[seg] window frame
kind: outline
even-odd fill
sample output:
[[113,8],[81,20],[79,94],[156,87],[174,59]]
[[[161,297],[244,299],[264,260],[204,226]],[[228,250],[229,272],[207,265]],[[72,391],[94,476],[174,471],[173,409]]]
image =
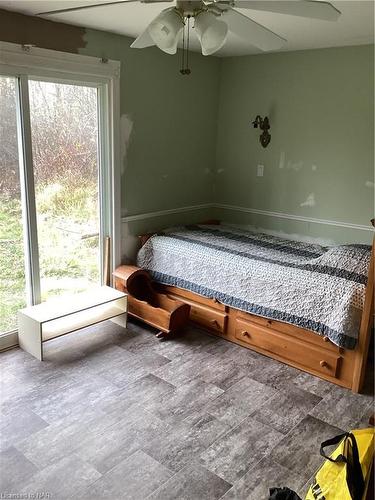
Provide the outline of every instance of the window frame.
[[[82,55],[68,53],[0,41],[0,76],[17,78],[17,118],[21,189],[26,202],[23,213],[25,252],[27,300],[29,304],[40,303],[40,283],[33,169],[28,84],[29,79],[75,84],[96,87],[98,91],[98,122],[100,131],[98,145],[100,172],[99,182],[100,186],[101,225],[100,229],[101,239],[101,254],[103,255],[104,238],[109,236],[111,244],[111,272],[117,267],[121,260],[121,166],[119,133],[120,127],[120,62]],[[18,344],[18,338],[16,330],[0,335],[0,350]]]

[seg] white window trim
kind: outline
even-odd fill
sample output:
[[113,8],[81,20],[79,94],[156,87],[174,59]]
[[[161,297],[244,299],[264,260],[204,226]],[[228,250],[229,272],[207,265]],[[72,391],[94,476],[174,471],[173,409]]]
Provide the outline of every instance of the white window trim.
[[33,76],[33,70],[37,70],[38,75],[57,77],[59,73],[61,78],[65,75],[77,75],[82,82],[82,75],[89,79],[84,81],[98,82],[97,78],[103,78],[103,82],[112,79],[119,79],[120,75],[120,62],[112,60],[104,60],[100,58],[40,48],[28,45],[22,45],[5,42],[0,42],[0,64],[3,70],[8,66],[12,73],[16,70],[20,74],[26,74]]
[[[107,164],[106,174],[103,179],[103,187],[106,191],[106,198],[105,209],[113,227],[102,228],[103,232],[111,236],[111,272],[117,267],[121,260],[121,172],[120,137],[120,61],[106,60],[96,57],[74,54],[5,42],[0,42],[0,74],[5,76],[39,78],[55,80],[62,80],[73,83],[80,82],[88,85],[99,86],[99,95],[105,108],[107,119],[104,128],[102,122],[103,138],[100,149],[101,162]],[[16,337],[14,331],[0,337],[0,350],[9,347]]]

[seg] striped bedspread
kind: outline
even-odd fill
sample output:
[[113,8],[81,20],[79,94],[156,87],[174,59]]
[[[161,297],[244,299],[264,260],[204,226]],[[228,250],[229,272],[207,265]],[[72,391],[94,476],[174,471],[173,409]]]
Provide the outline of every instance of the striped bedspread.
[[288,240],[226,226],[197,225],[170,229],[151,237],[139,252],[137,260],[138,266],[147,269],[155,281],[189,290],[202,296],[215,298],[224,304],[256,315],[289,323],[328,337],[338,346],[353,349],[356,345],[367,280],[367,272],[372,247],[365,245],[344,245],[327,247]]

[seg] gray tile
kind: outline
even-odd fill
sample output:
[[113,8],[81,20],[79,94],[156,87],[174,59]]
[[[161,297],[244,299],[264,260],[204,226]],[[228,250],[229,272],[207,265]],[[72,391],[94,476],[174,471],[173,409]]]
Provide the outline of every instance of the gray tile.
[[140,444],[135,438],[132,432],[127,432],[117,429],[109,429],[106,433],[92,436],[81,443],[78,449],[75,450],[75,454],[94,467],[99,472],[104,474],[141,448]]
[[339,388],[334,388],[310,413],[314,416],[321,419],[330,424],[340,427],[340,428],[348,431],[356,427],[365,415],[369,414],[371,409],[373,406],[373,397],[360,394],[355,394],[348,390]]
[[20,411],[15,410],[15,411],[0,415],[0,449],[4,450],[19,441],[47,427],[48,423],[30,410],[24,408]]
[[299,388],[321,397],[323,398],[328,395],[332,392],[333,385],[329,382],[304,372],[300,372],[297,376],[293,381],[293,384]]
[[16,348],[8,349],[10,350],[1,351],[1,368],[7,369],[8,370],[16,365],[21,363],[23,358],[29,357],[29,354],[24,351],[18,347],[14,347]]
[[188,325],[185,329],[185,331],[190,338],[193,339],[193,343],[198,344],[200,352],[204,352],[218,356],[225,355],[232,348],[238,347],[237,345],[220,337],[209,331],[197,325]]
[[254,369],[261,363],[268,359],[268,358],[257,353],[256,352],[233,343],[229,343],[230,347],[225,352],[221,354],[221,356],[228,359],[232,359],[237,365],[247,370],[248,374],[250,369]]
[[108,396],[101,399],[98,405],[104,411],[108,413],[117,412],[121,412],[126,410],[136,403],[144,403],[150,400],[158,399],[161,395],[174,389],[173,385],[159,378],[152,374],[149,374],[109,394]]
[[196,409],[205,405],[222,394],[223,390],[211,384],[207,384],[197,380],[188,383],[169,392],[162,394],[158,400],[147,401],[144,405],[145,409],[153,413],[157,416],[168,421],[173,421],[185,417]]
[[276,394],[276,390],[251,379],[245,377],[231,387],[207,406],[207,412],[212,415],[231,426],[235,425],[240,422]]
[[248,417],[237,426],[212,444],[206,451],[201,454],[200,461],[202,465],[232,484],[239,479],[250,469],[264,457],[281,439],[282,435],[270,427],[256,421],[252,418]]
[[[93,344],[88,344],[82,349],[76,349],[68,348],[70,343],[75,335],[66,337],[66,344],[60,345],[54,344],[64,338],[54,340],[46,344],[46,359],[43,363],[49,363],[50,366],[76,379],[82,380],[108,371],[109,367],[126,360],[132,361],[136,357],[116,345],[106,343],[97,345],[93,341]],[[86,332],[85,339],[90,332]]]
[[128,322],[128,327],[124,336],[122,340],[118,345],[123,348],[129,352],[136,353],[151,352],[158,352],[158,347],[161,342],[155,337],[156,330],[151,328],[146,325],[142,328],[139,323],[135,323],[130,319]]
[[0,404],[3,409],[6,407],[5,402],[10,399],[15,400],[25,398],[28,392],[29,392],[39,384],[31,378],[22,380],[10,372],[10,370],[0,365]]
[[29,383],[31,382],[35,385],[44,383],[52,377],[54,378],[64,375],[58,368],[51,370],[51,364],[47,362],[42,363],[38,360],[28,353],[18,348],[2,354],[2,368],[13,374],[15,376],[22,382]]
[[246,375],[246,371],[234,362],[233,360],[225,358],[215,359],[215,363],[211,365],[205,365],[198,375],[199,379],[207,383],[212,383],[225,390],[226,390],[241,380]]
[[[215,498],[226,485],[235,481],[226,498],[264,497],[267,484],[262,478],[269,478],[270,486],[289,485],[301,493],[305,485],[296,485],[296,473],[299,481],[307,482],[320,464],[319,447],[321,441],[342,431],[328,423],[366,426],[372,400],[369,396],[357,395],[197,329],[189,326],[180,337],[163,342],[155,339],[155,330],[130,323],[128,329],[107,322],[46,343],[46,361],[42,363],[20,349],[0,353],[2,418],[4,452],[0,456],[4,468],[13,472],[6,475],[7,487],[24,491],[27,486],[35,489],[50,488],[57,498],[135,498],[139,500],[153,494],[158,498]],[[271,427],[284,431],[291,430],[285,437]],[[318,419],[304,415],[317,411]],[[320,398],[325,398],[314,408],[310,407]],[[160,372],[166,380],[151,374]],[[155,473],[149,484],[147,475]]]
[[184,331],[170,339],[160,342],[155,336],[155,329],[140,326],[133,323],[129,323],[127,339],[120,345],[128,351],[135,353],[147,351],[164,356],[172,360],[180,356],[185,353],[189,353],[193,350],[197,350],[210,342],[210,337],[206,334],[188,327]]
[[197,500],[206,499],[215,500],[221,498],[232,485],[198,464],[192,464],[182,470],[168,481],[149,497],[149,500]]
[[231,426],[227,425],[206,412],[203,406],[202,408],[198,408],[195,412],[191,413],[180,422],[180,426],[189,426],[193,427],[199,438],[203,443],[205,447],[209,446],[217,438],[217,434],[223,434],[230,430]]
[[318,396],[291,386],[287,391],[279,391],[273,398],[269,400],[255,412],[251,416],[257,420],[271,426],[278,431],[285,434],[289,432],[293,427],[305,417],[307,413],[313,409],[322,399]]
[[232,488],[224,495],[223,500],[266,500],[269,496],[269,489],[275,487],[288,487],[295,491],[301,488],[303,481],[299,475],[295,474],[284,467],[273,461],[267,456],[263,459],[234,484]]
[[215,343],[218,338],[206,331],[206,330],[194,325],[188,325],[181,333],[181,343],[190,346],[190,350],[200,349],[198,351],[205,352],[205,347],[213,344],[211,343]]
[[171,362],[171,360],[161,354],[156,354],[152,352],[148,353],[138,354],[138,358],[148,372],[151,372],[156,369],[162,366],[167,365]]
[[119,349],[123,351],[123,357],[115,363],[108,364],[104,369],[99,370],[99,374],[106,378],[110,382],[119,387],[123,387],[136,380],[149,374],[152,370],[156,370],[157,368],[170,363],[169,359],[158,354],[145,353],[142,355],[138,355],[119,348]]
[[175,386],[179,386],[183,385],[199,376],[204,367],[210,367],[214,370],[213,366],[217,360],[215,357],[209,354],[193,351],[191,352],[182,354],[166,365],[153,371],[153,374],[174,385]]
[[[145,352],[140,355],[128,351],[117,344],[109,343],[108,340],[101,342],[87,345],[81,351],[72,353],[72,357],[68,354],[60,349],[56,349],[52,354],[49,350],[47,354],[50,361],[52,359],[55,366],[65,373],[79,379],[79,381],[86,379],[90,380],[94,377],[101,377],[108,381],[110,384],[122,387],[147,374],[152,370],[170,361],[170,360],[157,354]],[[125,330],[116,325],[115,329]]]
[[287,390],[289,386],[301,372],[294,368],[281,363],[264,356],[259,357],[249,367],[248,376],[257,381],[274,388]]
[[17,442],[16,447],[21,452],[31,461],[40,468],[46,467],[51,463],[59,460],[75,451],[87,437],[103,433],[105,429],[113,425],[124,418],[120,415],[108,415],[91,408],[89,408],[79,414],[74,414],[46,427],[38,432],[21,441]]
[[102,476],[92,467],[85,463],[76,456],[72,455],[66,457],[59,461],[50,465],[42,470],[36,473],[31,480],[23,484],[20,488],[20,493],[26,495],[30,495],[38,493],[48,493],[50,498],[65,499],[74,498],[78,489],[89,485]]
[[88,406],[94,406],[102,399],[108,395],[112,394],[118,388],[101,377],[94,376],[89,379],[85,379],[80,382],[78,381],[68,386],[63,389],[42,397],[36,399],[32,402],[31,407],[34,412],[45,420],[50,423],[56,422],[74,413],[78,415]]
[[212,346],[212,336],[203,330],[188,325],[175,339],[159,344],[159,353],[165,355],[171,359],[173,359],[185,353],[196,352],[196,353],[205,352],[206,347]]
[[356,428],[367,428],[371,427],[371,426],[369,422],[370,417],[374,415],[374,411],[375,409],[372,405],[372,407],[370,407],[368,411],[364,413],[364,414],[356,426]]
[[232,359],[229,355],[229,351],[231,350],[233,345],[230,341],[221,339],[218,338],[219,342],[212,342],[203,346],[199,350],[215,356],[222,359]]
[[29,461],[24,455],[13,447],[10,447],[0,453],[0,494],[3,493],[17,492],[19,485],[31,478],[38,470],[36,466]]
[[[2,411],[5,414],[11,413],[15,411],[21,412],[25,409],[32,409],[34,404],[38,404],[44,398],[49,398],[50,396],[66,389],[77,383],[76,379],[69,376],[63,375],[59,372],[56,375],[51,367],[51,376],[47,378],[40,384],[38,377],[36,383],[26,391],[18,391],[8,394],[7,399],[3,400],[1,405]],[[34,379],[31,373],[29,379],[32,383]],[[17,383],[22,384],[24,383],[17,378]]]
[[271,459],[276,461],[281,465],[298,474],[304,475],[306,481],[311,477],[322,462],[319,452],[321,442],[342,433],[341,429],[330,425],[314,417],[308,415],[286,436],[279,443],[271,452]]
[[124,417],[113,425],[104,429],[102,432],[90,432],[86,434],[86,438],[81,442],[79,448],[75,449],[75,454],[92,465],[100,472],[104,474],[135,452],[140,449],[159,436],[164,434],[165,424],[154,416],[145,411],[140,407],[135,405],[123,413]]
[[151,456],[171,470],[178,471],[185,466],[193,461],[195,457],[201,453],[217,439],[228,431],[229,427],[208,414],[193,414],[182,421],[173,423],[172,425],[165,425],[154,439],[145,442],[142,448],[145,451]]
[[104,498],[113,499],[117,499],[124,498],[128,500],[139,500],[144,499],[168,480],[173,475],[170,471],[142,451],[138,451],[112,469],[78,496],[80,498],[87,498],[100,499]]
[[[110,321],[107,321],[79,330],[70,335],[57,338],[49,342],[45,346],[46,360],[56,362],[63,363],[69,359],[73,355],[78,352],[86,358],[86,357],[99,352],[104,352],[108,348],[112,348],[119,345],[127,334],[127,330]],[[54,355],[58,353],[58,357]]]

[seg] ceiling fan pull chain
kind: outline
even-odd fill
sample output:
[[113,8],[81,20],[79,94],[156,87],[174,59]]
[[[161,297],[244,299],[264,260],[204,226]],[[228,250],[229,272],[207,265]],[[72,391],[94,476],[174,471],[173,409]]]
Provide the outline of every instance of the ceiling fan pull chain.
[[[187,16],[186,21],[184,18],[184,25],[182,35],[182,66],[180,70],[181,75],[188,75],[192,72],[191,71],[188,66],[189,56],[190,32],[190,16],[191,15]],[[186,34],[185,35],[185,30],[187,30]]]
[[185,29],[186,25],[185,20],[184,18],[184,24],[182,32],[182,52],[181,67],[180,72],[183,76],[185,73]]
[[191,17],[192,16],[188,15],[187,24],[187,39],[186,58],[186,63],[185,74],[187,74],[187,75],[191,73],[191,71],[189,67],[189,59],[190,33],[190,21]]
[[185,66],[185,24],[184,27],[182,29],[182,62],[181,69],[183,73]]

